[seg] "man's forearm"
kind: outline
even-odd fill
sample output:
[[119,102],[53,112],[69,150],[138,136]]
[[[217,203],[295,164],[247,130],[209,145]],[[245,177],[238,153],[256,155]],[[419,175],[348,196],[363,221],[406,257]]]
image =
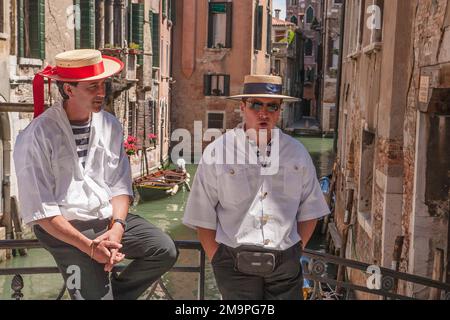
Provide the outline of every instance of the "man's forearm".
[[36,222],[48,233],[57,239],[64,242],[69,244],[77,248],[88,255],[92,241],[85,236],[75,228],[62,216],[55,216],[55,217],[44,219]]
[[298,222],[297,226],[297,230],[300,237],[305,248],[307,244],[311,238],[314,232],[315,228],[317,224],[317,218],[313,220],[301,222]]
[[213,230],[201,228],[197,228],[197,232],[199,241],[201,242],[202,246],[206,253],[206,254],[210,260],[212,259],[214,255],[217,250],[219,245],[215,240],[216,234],[216,230]]
[[113,218],[116,219],[120,219],[125,220],[128,214],[130,197],[127,195],[121,195],[119,196],[113,197],[111,201],[113,212]]

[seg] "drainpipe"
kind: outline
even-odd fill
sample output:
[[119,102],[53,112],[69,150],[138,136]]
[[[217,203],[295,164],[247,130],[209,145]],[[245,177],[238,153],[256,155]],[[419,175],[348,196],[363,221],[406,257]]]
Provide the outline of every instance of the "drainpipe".
[[340,30],[339,59],[338,76],[337,80],[336,95],[336,122],[334,135],[334,139],[333,150],[334,154],[337,154],[338,135],[339,123],[340,112],[341,98],[341,89],[343,57],[343,46],[344,42],[345,24],[346,0],[343,0],[342,4],[341,13]]

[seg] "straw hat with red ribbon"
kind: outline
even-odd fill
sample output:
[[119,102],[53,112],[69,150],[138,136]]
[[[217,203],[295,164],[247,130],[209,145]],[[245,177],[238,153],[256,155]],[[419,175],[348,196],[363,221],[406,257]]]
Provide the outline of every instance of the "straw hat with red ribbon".
[[100,51],[89,49],[82,49],[69,51],[58,54],[55,58],[56,62],[56,66],[49,66],[35,75],[33,83],[34,109],[34,117],[38,116],[44,112],[44,78],[48,78],[49,88],[52,80],[64,82],[84,82],[100,80],[108,78],[122,71],[124,66],[123,62],[113,57],[102,55]]
[[282,78],[278,76],[266,75],[247,75],[244,80],[244,85],[243,94],[228,97],[228,99],[239,100],[247,98],[268,98],[281,99],[286,102],[296,102],[301,100],[295,97],[288,96],[283,94],[283,83]]

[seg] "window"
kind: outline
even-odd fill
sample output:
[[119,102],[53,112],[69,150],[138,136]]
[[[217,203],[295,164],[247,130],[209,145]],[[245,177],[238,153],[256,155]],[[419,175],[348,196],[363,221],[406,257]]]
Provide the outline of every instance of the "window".
[[308,23],[309,24],[313,22],[314,18],[314,10],[311,6],[309,7],[308,8],[306,12],[306,23]]
[[[144,48],[144,4],[140,3],[132,3],[131,8],[129,14],[129,36],[130,44],[133,43],[139,46],[139,50],[143,50]],[[137,60],[138,64],[142,66],[144,61],[143,54],[139,55]]]
[[0,33],[4,33],[4,24],[5,6],[4,1],[6,0],[0,0]]
[[305,82],[314,82],[315,78],[315,68],[311,67],[308,67],[305,71]]
[[281,75],[281,60],[277,59],[275,61],[275,71],[276,75]]
[[291,0],[291,5],[295,6],[298,5],[298,0]]
[[228,75],[208,75],[208,74],[204,76],[204,95],[207,96],[229,96],[230,94],[230,76]]
[[208,129],[225,129],[225,114],[222,112],[208,112]]
[[298,20],[296,16],[292,16],[290,20],[290,21],[296,25],[298,25]]
[[137,125],[138,113],[138,109],[135,102],[129,102],[128,109],[128,135],[136,137],[137,135]]
[[210,2],[209,5],[208,32],[208,48],[231,48],[232,44],[232,3],[228,2]]
[[363,129],[362,140],[362,144],[361,163],[359,185],[358,210],[360,212],[366,213],[370,213],[372,208],[372,199],[374,180],[373,174],[374,170],[375,142],[375,134],[367,131]]
[[256,6],[255,9],[255,15],[254,19],[255,22],[254,27],[254,49],[257,50],[262,50],[262,40],[263,20],[263,6]]
[[276,30],[275,33],[275,42],[278,43],[282,41],[282,40],[286,38],[287,39],[286,31],[282,30]]
[[75,13],[76,24],[75,31],[75,49],[91,49],[95,48],[95,1],[91,0],[74,0],[74,3],[78,8]]
[[151,29],[152,39],[152,45],[153,63],[153,67],[158,68],[160,67],[160,17],[159,13],[156,13],[150,12],[149,17],[149,24]]
[[312,56],[313,54],[313,41],[310,39],[306,39],[304,44],[305,50],[304,48],[305,52],[305,56]]
[[21,57],[39,59],[45,59],[45,0],[18,0],[18,40],[19,56]]

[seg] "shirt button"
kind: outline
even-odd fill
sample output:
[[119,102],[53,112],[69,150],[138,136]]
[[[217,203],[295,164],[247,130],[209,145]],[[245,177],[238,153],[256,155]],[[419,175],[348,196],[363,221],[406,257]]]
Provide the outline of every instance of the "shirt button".
[[272,240],[267,239],[264,241],[264,245],[269,245],[271,241]]
[[294,168],[297,172],[299,169],[299,168],[296,164],[296,166],[294,166]]
[[235,174],[235,170],[233,169],[231,169],[230,172],[231,175],[234,175]]

